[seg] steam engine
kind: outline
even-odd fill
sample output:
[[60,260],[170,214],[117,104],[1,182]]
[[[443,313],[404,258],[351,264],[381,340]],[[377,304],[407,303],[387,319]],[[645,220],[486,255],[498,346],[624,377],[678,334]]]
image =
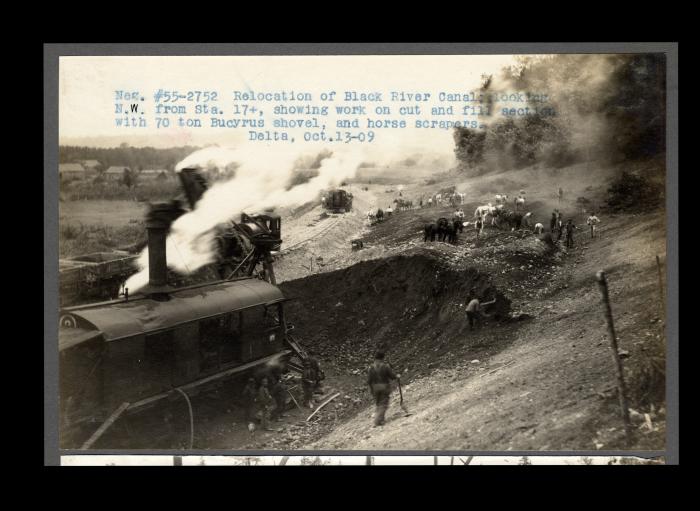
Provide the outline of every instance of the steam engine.
[[[94,432],[103,421],[119,413],[128,413],[144,408],[169,396],[176,390],[190,394],[197,391],[205,384],[253,371],[272,363],[298,368],[292,357],[305,358],[306,354],[290,335],[284,312],[285,297],[274,283],[270,252],[280,248],[280,218],[268,215],[252,216],[244,215],[234,230],[245,233],[253,249],[247,255],[251,260],[244,276],[180,288],[169,285],[166,261],[166,238],[169,226],[182,211],[170,204],[153,205],[147,217],[149,260],[149,284],[137,292],[117,300],[61,309],[59,326],[61,446],[65,448],[79,447],[72,432],[82,425]],[[256,258],[262,258],[266,279],[252,277]]]

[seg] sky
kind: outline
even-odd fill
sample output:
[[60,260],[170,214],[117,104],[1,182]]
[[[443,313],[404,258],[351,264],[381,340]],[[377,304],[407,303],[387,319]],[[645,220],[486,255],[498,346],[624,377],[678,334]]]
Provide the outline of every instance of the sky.
[[[173,127],[165,132],[151,127],[127,131],[114,125],[114,90],[136,90],[150,99],[158,88],[182,91],[191,90],[216,90],[227,99],[234,90],[277,91],[309,91],[317,98],[322,91],[371,90],[425,91],[468,92],[480,85],[482,75],[498,73],[502,67],[515,61],[511,55],[440,56],[383,56],[230,56],[163,57],[159,56],[99,57],[61,57],[59,65],[59,139],[61,144],[116,146],[125,141],[133,145],[152,145],[158,147],[217,144],[236,145],[245,131],[211,128],[190,129]],[[432,146],[438,150],[453,146],[451,132],[443,130],[413,130],[403,130],[394,137],[383,137],[383,143]]]

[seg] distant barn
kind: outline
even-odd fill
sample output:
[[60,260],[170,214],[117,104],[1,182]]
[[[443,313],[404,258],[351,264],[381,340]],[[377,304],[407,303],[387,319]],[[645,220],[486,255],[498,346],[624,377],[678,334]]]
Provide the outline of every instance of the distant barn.
[[96,176],[101,168],[101,163],[97,160],[80,160],[80,162],[85,169],[87,174],[91,176]]
[[66,163],[64,164],[59,164],[59,176],[60,180],[73,179],[85,179],[87,173],[84,167],[79,163]]
[[111,166],[106,170],[104,171],[102,175],[104,179],[111,181],[118,181],[124,178],[125,172],[129,170],[129,168],[124,166]]

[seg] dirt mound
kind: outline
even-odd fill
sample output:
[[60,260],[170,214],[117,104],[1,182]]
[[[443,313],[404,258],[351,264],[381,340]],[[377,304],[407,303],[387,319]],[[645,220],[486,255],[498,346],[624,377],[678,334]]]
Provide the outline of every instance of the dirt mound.
[[433,353],[432,347],[464,337],[466,323],[464,309],[466,299],[471,291],[483,300],[497,300],[490,308],[491,322],[508,320],[511,301],[495,287],[489,275],[471,268],[458,270],[429,255],[416,254],[362,262],[343,270],[324,273],[284,283],[280,286],[288,297],[296,299],[287,306],[287,315],[303,342],[317,351],[322,358],[331,360],[340,367],[355,369],[363,368],[372,357],[373,351],[379,348],[387,350],[398,364],[405,367],[428,360]]

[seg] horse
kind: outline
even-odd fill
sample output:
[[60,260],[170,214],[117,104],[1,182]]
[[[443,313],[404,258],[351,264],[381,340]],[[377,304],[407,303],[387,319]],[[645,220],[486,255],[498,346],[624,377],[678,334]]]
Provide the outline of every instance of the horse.
[[427,242],[429,238],[432,243],[433,241],[434,243],[437,232],[437,227],[435,223],[429,223],[431,224],[426,224],[424,227],[424,242]]
[[449,223],[447,218],[442,217],[437,220],[437,233],[439,241],[445,241],[448,235]]

